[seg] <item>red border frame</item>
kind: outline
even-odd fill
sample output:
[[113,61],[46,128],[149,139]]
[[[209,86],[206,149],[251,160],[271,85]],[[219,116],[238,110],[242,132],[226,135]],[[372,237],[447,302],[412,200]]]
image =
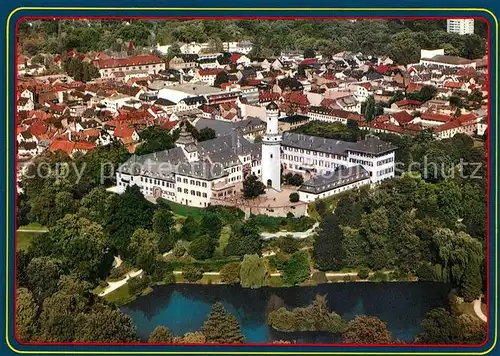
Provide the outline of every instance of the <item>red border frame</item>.
[[[313,344],[305,343],[288,344],[258,343],[224,344],[219,343],[191,344],[182,344],[162,343],[154,344],[146,342],[117,343],[111,342],[107,343],[63,342],[22,342],[17,338],[16,321],[16,290],[17,270],[16,266],[17,252],[17,218],[14,222],[15,231],[14,248],[14,286],[13,290],[14,310],[14,337],[19,344],[37,346],[156,346],[187,347],[191,346],[202,347],[222,346],[279,347],[289,347],[293,346],[306,347],[360,347],[365,348],[382,347],[386,348],[401,347],[431,347],[448,348],[455,347],[478,348],[487,344],[489,339],[491,319],[489,317],[489,307],[486,310],[487,322],[487,335],[483,343],[479,344],[373,344],[340,343],[324,344],[317,343]],[[24,20],[95,19],[105,19],[110,21],[123,19],[164,20],[283,20],[306,20],[339,21],[354,19],[397,19],[430,20],[463,19],[464,16],[375,16],[360,16],[356,17],[350,16],[264,16],[236,16],[232,17],[224,16],[90,16],[78,15],[76,16],[22,16],[16,21],[14,35],[17,40],[19,23]],[[490,261],[489,257],[490,251],[490,215],[489,211],[490,199],[490,165],[488,159],[491,153],[490,144],[491,96],[488,94],[487,135],[486,145],[487,161],[486,216],[486,260],[487,266],[486,305],[489,306],[490,283]],[[491,24],[485,17],[479,16],[468,17],[486,22],[487,26],[487,89],[490,94],[491,82]],[[16,139],[18,120],[17,104],[18,98],[18,77],[17,73],[18,59],[18,46],[16,41],[14,52],[15,82],[14,98],[15,102],[15,111]],[[15,209],[17,209],[17,197],[18,149],[17,139],[14,140],[15,152],[14,168],[15,194],[14,199]]]

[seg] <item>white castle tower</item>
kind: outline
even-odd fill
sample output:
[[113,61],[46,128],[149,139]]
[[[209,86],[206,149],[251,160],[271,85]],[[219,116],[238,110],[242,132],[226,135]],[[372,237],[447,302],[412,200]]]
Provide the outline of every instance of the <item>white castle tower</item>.
[[282,138],[278,128],[278,123],[279,109],[276,103],[272,102],[266,106],[267,120],[267,125],[266,132],[262,140],[262,181],[266,186],[274,189],[280,191],[281,181],[281,164],[280,160],[281,150],[281,142]]

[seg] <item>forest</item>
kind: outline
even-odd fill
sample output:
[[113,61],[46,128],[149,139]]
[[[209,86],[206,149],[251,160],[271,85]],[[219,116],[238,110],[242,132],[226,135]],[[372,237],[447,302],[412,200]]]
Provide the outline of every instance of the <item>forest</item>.
[[156,44],[164,45],[177,43],[208,42],[211,50],[222,51],[222,42],[247,40],[253,43],[251,58],[278,56],[282,50],[299,50],[320,54],[327,57],[342,51],[361,52],[366,55],[389,56],[398,64],[418,63],[421,49],[444,48],[446,54],[473,59],[482,57],[486,52],[487,23],[476,19],[475,35],[466,35],[450,34],[446,32],[446,20],[366,20],[360,19],[356,21],[338,20],[170,20],[151,20],[123,19],[122,21],[92,20],[67,20],[21,21],[18,30],[18,42],[20,51],[26,55],[33,56],[40,53],[63,54],[75,48],[78,52],[101,51],[122,51],[129,41],[133,41],[136,47],[149,52]]

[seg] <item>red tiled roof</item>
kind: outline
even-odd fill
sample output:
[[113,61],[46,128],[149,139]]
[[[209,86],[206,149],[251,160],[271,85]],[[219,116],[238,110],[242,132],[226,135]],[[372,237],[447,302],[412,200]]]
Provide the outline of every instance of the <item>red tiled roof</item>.
[[408,93],[411,93],[416,92],[421,90],[422,86],[416,83],[409,83],[406,89],[407,94]]
[[304,59],[301,63],[300,61],[300,65],[309,65],[314,64],[318,62],[317,58],[308,58]]
[[426,112],[421,115],[421,119],[431,121],[447,122],[451,120],[451,117],[447,115],[440,114],[431,112]]
[[457,120],[453,120],[441,125],[440,125],[434,128],[434,131],[438,133],[441,132],[457,128],[462,126],[462,124]]
[[132,135],[134,131],[134,128],[130,127],[129,127],[126,125],[117,125],[113,133],[113,136],[121,138],[130,138]]
[[68,155],[71,154],[75,146],[75,142],[73,142],[57,139],[59,140],[54,140],[49,147],[50,152],[55,152],[60,150],[66,152]]
[[137,56],[126,58],[117,58],[101,59],[94,61],[98,68],[108,68],[123,67],[139,65],[159,64],[164,62],[158,57],[153,55],[140,55],[142,56]]
[[422,105],[422,102],[418,101],[419,100],[404,99],[395,103],[398,107],[411,105],[418,106]]
[[458,89],[462,87],[464,83],[460,82],[446,81],[443,86],[447,88],[454,88]]
[[94,143],[82,141],[83,142],[76,142],[73,149],[76,150],[81,150],[88,151],[94,149],[96,146],[96,144]]
[[463,124],[474,122],[477,118],[476,114],[472,113],[468,113],[470,114],[463,114],[458,117],[457,120]]
[[363,87],[368,90],[369,89],[372,87],[370,83],[366,82],[367,83],[359,83],[356,85]]
[[240,54],[233,54],[230,58],[231,62],[236,63],[238,59],[243,55]]
[[291,92],[283,96],[285,100],[286,101],[295,104],[303,106],[309,106],[310,104],[309,99],[308,101],[307,96],[299,92]]
[[400,125],[405,125],[412,121],[414,118],[412,115],[405,111],[401,111],[399,112],[393,113],[392,116]]
[[391,66],[389,65],[380,65],[375,68],[375,71],[380,74],[383,74],[387,72],[391,69]]
[[161,125],[161,129],[162,128],[166,130],[172,130],[178,123],[178,121],[166,121]]
[[266,102],[279,100],[281,96],[279,93],[269,92],[261,92],[259,95],[259,102]]

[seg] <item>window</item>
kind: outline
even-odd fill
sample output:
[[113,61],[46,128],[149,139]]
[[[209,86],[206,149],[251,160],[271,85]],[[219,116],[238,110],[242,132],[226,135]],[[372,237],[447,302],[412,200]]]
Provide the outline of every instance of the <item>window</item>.
[[191,185],[194,185],[195,184],[194,180],[191,179],[190,182]]
[[186,194],[190,193],[189,192],[189,191],[186,187],[184,190],[185,195]]
[[273,154],[270,154],[270,158],[273,158]]
[[200,186],[200,182],[198,181],[196,181],[196,186]]
[[184,178],[183,181],[183,183],[187,184],[188,183],[188,179]]
[[205,182],[204,182],[201,184],[203,185],[201,186],[206,188],[207,187],[207,183]]
[[200,197],[201,196],[201,192],[197,191],[196,192],[196,196]]
[[203,193],[203,197],[206,198],[207,197],[207,193]]
[[180,194],[182,191],[182,190],[179,186],[179,188],[177,188],[177,190]]
[[190,193],[192,194],[190,195],[195,195],[195,191],[193,190],[192,189]]

